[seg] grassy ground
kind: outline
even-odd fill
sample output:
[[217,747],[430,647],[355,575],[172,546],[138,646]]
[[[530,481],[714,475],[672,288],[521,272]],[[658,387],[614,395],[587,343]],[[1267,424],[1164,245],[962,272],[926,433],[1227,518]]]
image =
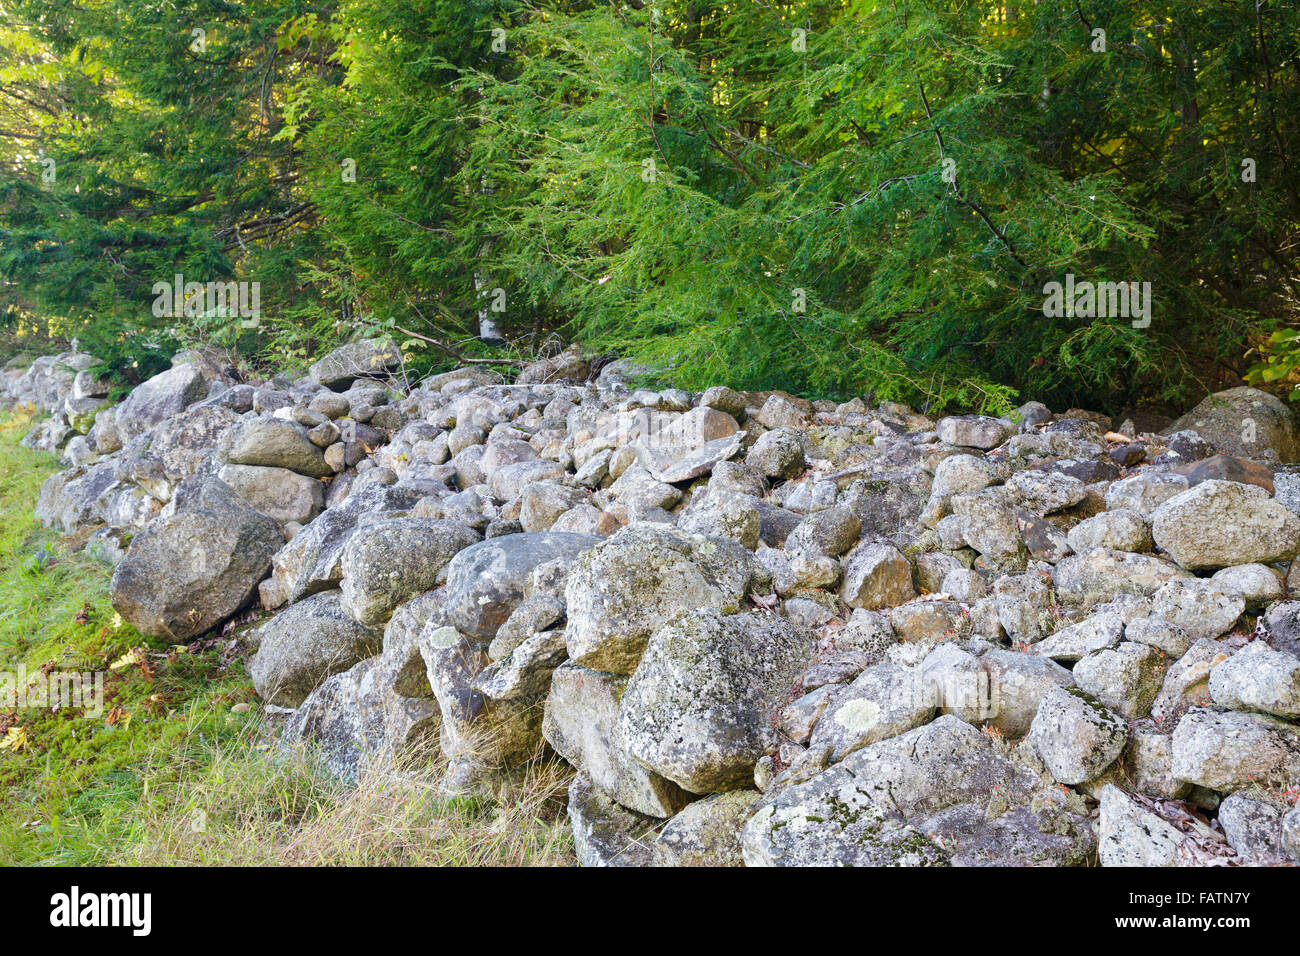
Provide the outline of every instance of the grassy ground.
[[29,415],[0,415],[0,673],[12,680],[24,667],[31,682],[43,672],[95,672],[104,674],[104,707],[14,708],[0,700],[0,864],[563,864],[572,862],[571,840],[562,809],[566,772],[555,764],[537,764],[520,792],[506,804],[442,799],[434,791],[441,769],[432,758],[412,777],[372,775],[350,789],[315,771],[307,757],[272,761],[265,756],[269,736],[236,642],[213,636],[181,647],[144,638],[115,614],[107,595],[111,572],[35,521],[32,511],[41,482],[59,467],[53,457],[17,445],[32,423]]

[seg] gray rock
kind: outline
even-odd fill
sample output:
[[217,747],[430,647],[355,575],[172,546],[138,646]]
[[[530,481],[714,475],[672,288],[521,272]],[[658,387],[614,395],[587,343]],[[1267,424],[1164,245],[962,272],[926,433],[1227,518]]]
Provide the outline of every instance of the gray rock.
[[619,703],[624,694],[628,677],[589,670],[569,663],[558,668],[552,676],[543,723],[543,736],[556,751],[620,804],[648,817],[669,818],[692,798],[676,784],[638,762],[628,751],[619,723]]
[[1171,561],[1152,555],[1136,554],[1104,548],[1095,548],[1083,554],[1067,558],[1056,566],[1053,579],[1058,590],[1083,599],[1086,604],[1113,599],[1120,595],[1150,596],[1171,580],[1191,577],[1188,573]]
[[928,721],[934,714],[939,699],[933,685],[916,671],[885,663],[866,669],[850,684],[837,692],[813,731],[809,747],[816,749],[830,749],[832,760],[837,762],[858,749],[910,730]]
[[121,616],[144,634],[180,642],[203,633],[242,609],[254,598],[257,586],[270,568],[272,557],[283,541],[277,523],[252,509],[225,484],[215,480],[205,483],[191,508],[157,520],[133,538],[125,558],[118,564],[109,587],[112,603]]
[[1232,649],[1213,640],[1203,639],[1198,641],[1176,662],[1167,671],[1161,690],[1152,708],[1152,717],[1158,721],[1163,721],[1176,715],[1190,705],[1210,703],[1208,680],[1213,669],[1228,659],[1233,653]]
[[1143,471],[1112,483],[1106,491],[1105,505],[1109,511],[1126,510],[1136,514],[1143,520],[1151,520],[1154,514],[1164,503],[1188,489],[1188,479],[1184,475],[1166,472]]
[[1174,659],[1180,658],[1189,651],[1194,642],[1193,638],[1180,626],[1170,621],[1155,617],[1137,619],[1129,622],[1124,628],[1124,636],[1126,640],[1154,647]]
[[1198,579],[1184,579],[1167,582],[1152,598],[1152,616],[1181,627],[1192,640],[1218,637],[1231,629],[1245,609],[1245,602],[1239,595],[1226,592],[1210,581]]
[[1005,630],[1017,642],[1036,642],[1051,631],[1054,621],[1050,611],[1053,601],[1051,579],[1037,571],[1020,575],[1007,575],[998,579],[994,587],[998,619]]
[[1111,610],[1094,614],[1077,623],[1055,632],[1033,645],[1032,650],[1034,654],[1060,662],[1078,661],[1095,652],[1117,645],[1126,632],[1121,616]]
[[1241,648],[1237,653],[1214,669],[1209,676],[1209,689],[1213,701],[1220,706],[1238,710],[1252,710],[1289,718],[1300,718],[1300,659],[1290,654],[1274,650],[1262,641],[1253,641]]
[[577,561],[566,590],[568,617],[567,640],[570,659],[583,666],[615,673],[632,674],[651,635],[678,611],[715,607],[729,613],[739,610],[743,598],[750,590],[760,565],[736,542],[683,533],[660,525],[640,525],[623,529],[589,550]]
[[790,552],[801,552],[811,555],[839,557],[852,548],[858,538],[861,527],[860,519],[846,506],[827,508],[813,513],[803,520],[786,539],[785,549]]
[[1069,671],[1050,660],[1012,651],[996,649],[981,655],[979,660],[988,675],[989,709],[991,713],[988,723],[1009,738],[1020,738],[1028,734],[1044,698],[1057,687],[1067,687],[1073,685],[1073,677]]
[[638,441],[633,447],[641,463],[655,480],[670,484],[689,480],[709,473],[718,463],[734,456],[741,450],[744,433],[734,431],[736,421],[725,415],[733,429],[732,433],[703,442],[698,445],[683,438],[677,441],[657,442]]
[[977,492],[995,483],[997,476],[996,470],[983,458],[967,454],[955,454],[944,458],[936,467],[931,494],[947,498],[954,494],[961,493]]
[[1282,820],[1285,812],[1268,802],[1250,797],[1243,793],[1235,793],[1226,797],[1220,804],[1218,810],[1218,820],[1230,846],[1240,854],[1247,856],[1269,855],[1278,854],[1282,841]]
[[1022,552],[1023,544],[1018,524],[1005,487],[1000,486],[973,493],[954,495],[951,502],[954,514],[960,519],[962,534],[967,544],[993,563],[1000,565],[1014,562]]
[[1081,659],[1072,670],[1077,686],[1092,695],[1107,707],[1130,719],[1147,717],[1161,688],[1169,661],[1163,653],[1154,647],[1123,640],[1116,647],[1100,650]]
[[401,366],[402,362],[401,354],[393,343],[376,339],[357,341],[341,347],[328,354],[312,365],[309,371],[312,380],[323,386],[339,391],[347,389],[355,380],[384,374]]
[[440,743],[443,754],[453,766],[454,774],[443,786],[448,792],[469,791],[479,784],[486,784],[540,755],[543,698],[539,695],[489,701],[477,686],[477,676],[490,665],[485,644],[445,624],[446,615],[435,615],[427,622],[417,638],[418,651],[425,662],[428,682],[438,703],[440,718]]
[[640,761],[694,794],[738,787],[752,779],[756,761],[776,741],[773,718],[798,677],[812,659],[812,635],[801,632],[780,618],[752,613],[724,616],[715,608],[703,608],[674,617],[653,635],[620,703],[620,727],[630,753]]
[[1084,483],[1076,478],[1065,474],[1034,470],[1022,470],[1013,475],[1008,484],[1019,496],[1021,506],[1034,513],[1042,515],[1062,510],[1082,502],[1086,495]]
[[326,509],[275,555],[273,563],[275,582],[287,601],[293,602],[306,595],[339,586],[342,576],[341,564],[342,552],[358,525],[407,514],[423,496],[418,490],[402,485],[386,486],[375,483],[355,487],[345,500]]
[[1272,498],[1261,487],[1220,480],[1207,480],[1164,503],[1153,517],[1153,535],[1156,543],[1184,567],[1193,570],[1292,559],[1300,549],[1300,518]]
[[1279,649],[1300,657],[1300,601],[1284,601],[1271,608],[1263,618],[1272,644]]
[[318,480],[281,468],[247,465],[224,465],[217,475],[257,511],[282,523],[293,521],[304,525],[311,520],[324,508],[324,487]]
[[1255,781],[1294,777],[1300,770],[1300,729],[1276,718],[1234,711],[1219,713],[1207,710],[1192,710],[1181,718],[1173,734],[1173,772],[1175,777],[1212,790],[1229,791],[1240,789]]
[[1084,554],[1095,548],[1103,548],[1127,552],[1142,552],[1151,550],[1153,543],[1148,525],[1138,513],[1127,508],[1106,511],[1086,519],[1069,530],[1067,537],[1070,546],[1077,554]]
[[198,368],[191,364],[180,364],[159,374],[138,386],[116,408],[114,418],[117,429],[124,443],[184,409],[188,406],[207,397],[208,383]]
[[387,621],[396,607],[413,596],[434,587],[439,574],[456,554],[481,540],[478,533],[456,522],[404,517],[386,520],[360,528],[351,537],[342,552],[340,565],[343,608],[359,623],[374,627]]
[[608,867],[648,866],[651,860],[651,845],[661,821],[638,814],[619,805],[582,774],[575,777],[569,788],[568,813],[574,838],[574,848],[579,864],[585,867]]
[[1081,784],[1096,779],[1120,756],[1127,740],[1128,730],[1126,722],[1085,691],[1074,687],[1058,687],[1051,689],[1042,700],[1027,737],[1055,779],[1067,785]]
[[502,659],[498,660],[475,676],[475,687],[490,700],[508,700],[545,695],[549,689],[553,673],[567,658],[563,631],[540,631],[529,636]]
[[333,473],[332,468],[326,464],[321,449],[311,442],[305,428],[297,423],[274,417],[266,416],[241,420],[227,431],[221,441],[218,451],[220,458],[227,463],[284,468],[314,478],[321,478]]
[[794,431],[784,428],[778,428],[761,435],[751,447],[746,457],[746,464],[760,475],[766,477],[788,479],[797,475],[805,468],[805,456],[802,444]]
[[1026,773],[993,752],[990,743],[977,729],[953,716],[942,716],[928,725],[866,747],[806,782],[787,787],[750,817],[742,836],[742,850],[746,866],[945,865],[950,856],[941,845],[907,823],[907,818],[961,804],[987,801],[995,787],[1013,799],[1027,796],[1031,783]]
[[1256,563],[1225,568],[1217,572],[1211,577],[1211,581],[1225,592],[1241,595],[1246,604],[1247,609],[1259,609],[1283,598],[1284,594],[1283,582],[1279,574],[1265,565]]
[[1186,838],[1185,834],[1168,822],[1134,801],[1131,797],[1111,784],[1106,784],[1101,790],[1098,829],[1099,856],[1102,867],[1157,867],[1178,865],[1178,848]]
[[952,643],[944,643],[937,646],[914,671],[916,677],[931,689],[933,699],[943,713],[952,714],[969,723],[980,724],[994,715],[989,676],[979,659]]
[[1137,727],[1131,735],[1123,757],[1123,770],[1137,792],[1156,799],[1173,800],[1185,797],[1192,787],[1189,783],[1176,779],[1173,774],[1172,737],[1149,727]]
[[573,561],[602,540],[592,536],[552,532],[507,534],[491,538],[460,551],[446,567],[449,621],[465,633],[480,640],[489,641],[523,599],[525,586],[531,574],[538,566],[558,558]]
[[755,550],[761,538],[761,515],[746,496],[734,495],[723,498],[710,494],[705,507],[692,510],[683,515],[678,524],[679,531],[738,541],[746,550]]
[[871,610],[894,607],[910,601],[916,594],[913,584],[912,567],[899,550],[891,545],[865,542],[857,547],[845,561],[840,597],[849,607]]
[[327,592],[308,597],[284,610],[260,628],[260,644],[249,665],[249,671],[258,694],[267,702],[278,706],[297,707],[328,677],[348,670],[381,650],[381,633],[357,623],[344,612],[337,592]]
[[417,756],[436,739],[437,705],[433,699],[402,696],[394,682],[399,672],[397,662],[378,654],[341,673],[331,675],[307,697],[286,724],[282,735],[286,743],[301,741],[311,744],[313,755],[334,775],[351,782],[369,767],[387,771],[409,756]]
[[1286,403],[1274,396],[1253,388],[1241,386],[1216,393],[1201,401],[1197,406],[1166,429],[1164,434],[1171,434],[1187,429],[1193,430],[1212,443],[1223,453],[1245,457],[1256,456],[1270,448],[1276,451],[1282,462],[1300,461],[1300,438],[1293,413]]
[[744,824],[760,794],[752,790],[737,790],[712,796],[689,805],[666,824],[651,846],[652,866],[684,866],[733,867],[744,865],[740,840]]
[[969,415],[943,418],[937,424],[938,438],[943,442],[953,445],[983,449],[991,449],[997,447],[1012,434],[1013,429],[1000,420],[986,416]]
[[1282,821],[1282,850],[1289,855],[1292,860],[1300,861],[1300,805],[1287,812]]

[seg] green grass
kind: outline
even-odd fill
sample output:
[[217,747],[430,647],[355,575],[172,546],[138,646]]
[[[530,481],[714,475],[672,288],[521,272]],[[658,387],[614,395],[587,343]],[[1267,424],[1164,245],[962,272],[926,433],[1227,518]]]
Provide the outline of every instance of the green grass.
[[557,762],[537,762],[518,791],[502,802],[448,801],[435,793],[443,768],[434,754],[412,775],[369,774],[355,787],[345,787],[317,770],[308,756],[268,760],[270,736],[237,645],[212,635],[181,647],[145,638],[120,619],[107,599],[111,569],[78,552],[81,543],[40,527],[32,512],[42,481],[59,469],[55,457],[18,446],[34,419],[22,412],[0,416],[0,672],[37,674],[42,669],[105,673],[103,712],[0,707],[0,864],[255,864],[566,864],[574,858],[562,804],[569,771]]

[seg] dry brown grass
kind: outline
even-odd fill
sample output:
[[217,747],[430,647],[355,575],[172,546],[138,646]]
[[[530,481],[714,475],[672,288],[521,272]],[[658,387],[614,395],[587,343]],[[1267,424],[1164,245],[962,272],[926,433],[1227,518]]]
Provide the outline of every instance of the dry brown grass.
[[564,801],[572,770],[558,760],[539,758],[528,765],[509,792],[492,797],[447,797],[437,789],[447,767],[435,752],[413,760],[405,773],[373,770],[363,772],[354,786],[344,784],[318,769],[307,751],[277,756],[249,746],[228,749],[214,755],[199,776],[151,793],[118,860],[124,864],[175,865],[364,866],[529,866],[572,865],[575,861]]

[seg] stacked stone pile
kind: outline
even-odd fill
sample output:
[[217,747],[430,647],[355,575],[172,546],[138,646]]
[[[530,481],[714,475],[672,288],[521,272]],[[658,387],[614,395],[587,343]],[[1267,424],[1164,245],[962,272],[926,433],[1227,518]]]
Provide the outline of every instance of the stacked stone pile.
[[365,765],[390,766],[435,737],[451,766],[448,791],[508,788],[536,756],[553,752],[577,770],[568,805],[581,862],[594,865],[1021,864],[1185,865],[1300,861],[1300,601],[1288,600],[1300,583],[1300,430],[1283,402],[1249,388],[1219,392],[1158,435],[1088,412],[1026,404],[1009,417],[928,417],[899,404],[812,402],[787,394],[635,388],[626,362],[594,370],[576,349],[528,368],[512,384],[476,367],[440,374],[408,391],[398,386],[399,354],[386,343],[364,340],[327,355],[303,378],[234,385],[216,362],[189,354],[112,406],[86,355],[66,354],[2,373],[0,399],[49,411],[28,441],[62,456],[66,468],[43,486],[37,514],[114,565],[113,603],[142,633],[185,642],[255,608],[250,675],[266,704],[286,710],[285,741],[307,741],[335,773],[351,778]]

